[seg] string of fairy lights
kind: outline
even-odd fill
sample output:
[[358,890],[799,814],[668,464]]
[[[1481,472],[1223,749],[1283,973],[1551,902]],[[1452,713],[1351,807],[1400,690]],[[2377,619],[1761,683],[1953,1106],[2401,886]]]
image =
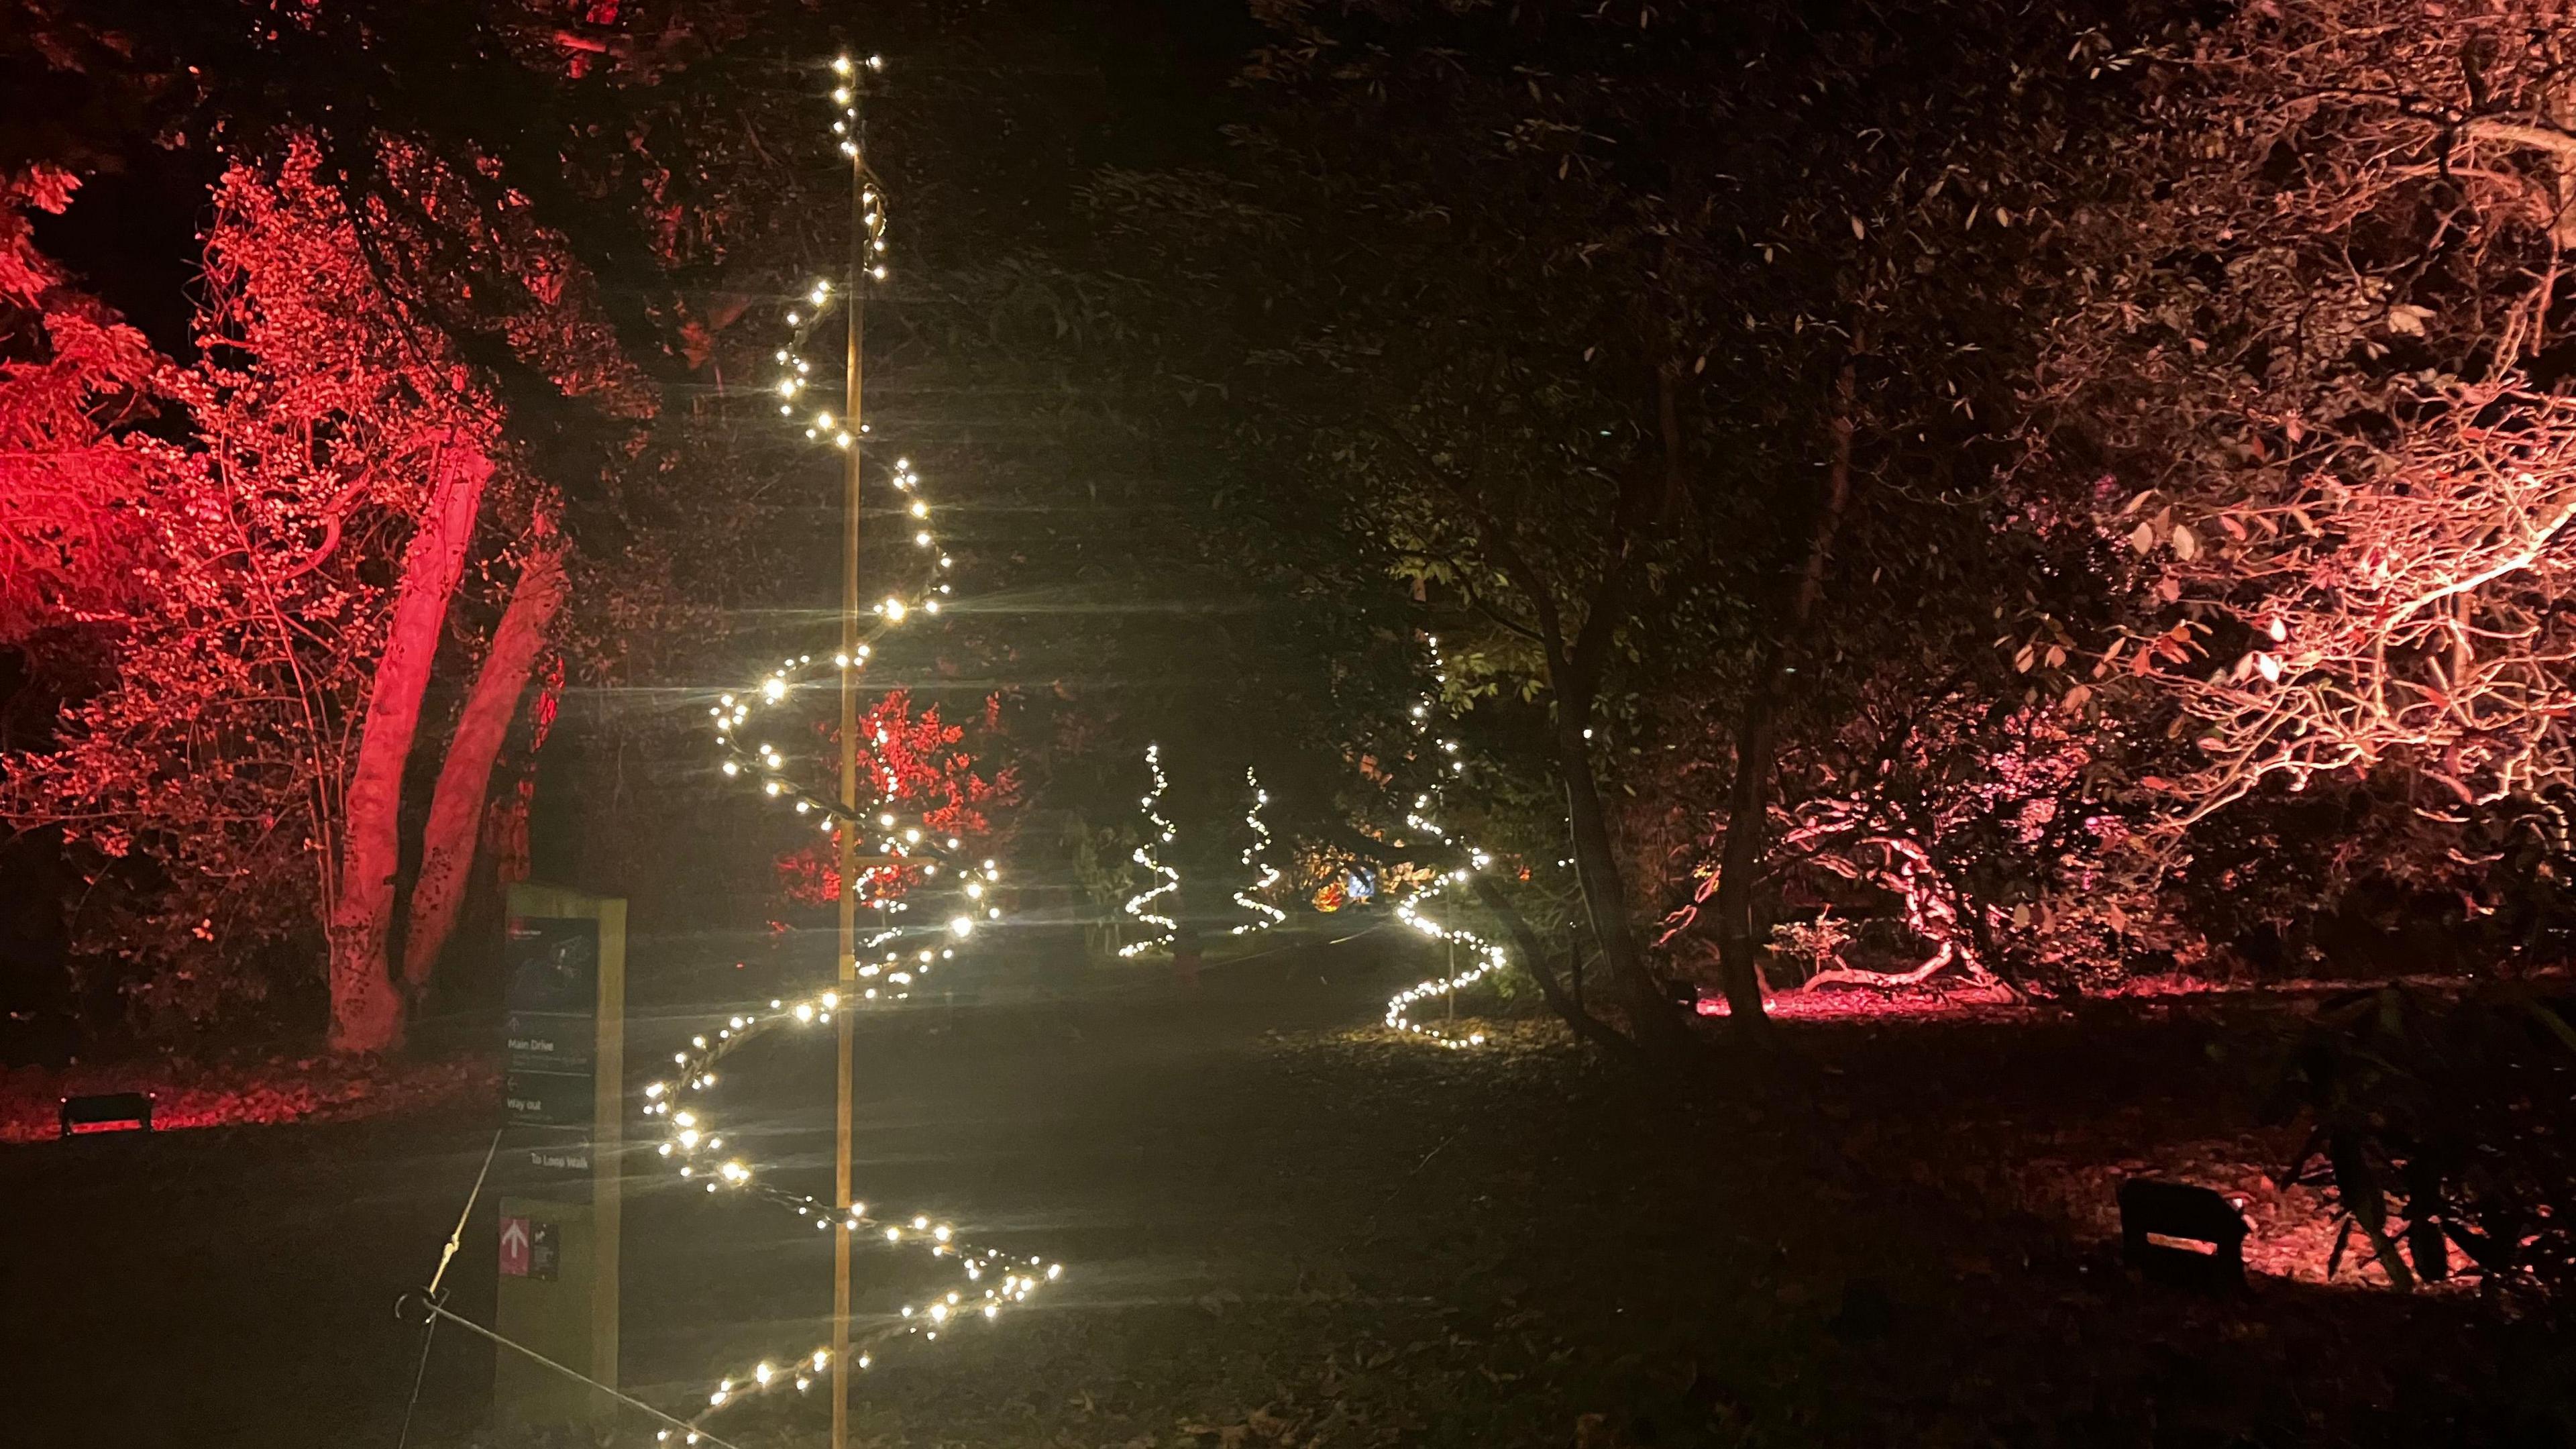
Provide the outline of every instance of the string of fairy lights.
[[1260,893],[1274,886],[1283,874],[1268,858],[1272,834],[1261,816],[1270,799],[1254,768],[1247,767],[1245,774],[1253,801],[1245,819],[1252,838],[1240,857],[1243,864],[1254,869],[1257,875],[1250,885],[1235,892],[1232,899],[1240,907],[1254,914],[1254,919],[1233,926],[1229,934],[1242,935],[1269,929],[1287,920],[1286,911],[1260,898]]
[[1153,936],[1120,946],[1117,955],[1128,958],[1171,944],[1177,936],[1177,922],[1153,904],[1160,898],[1177,890],[1181,881],[1177,870],[1161,859],[1161,848],[1171,845],[1176,837],[1175,825],[1161,814],[1161,800],[1170,785],[1162,767],[1159,744],[1148,744],[1145,757],[1154,784],[1141,803],[1154,830],[1153,840],[1136,848],[1131,857],[1136,864],[1147,868],[1152,884],[1123,903],[1124,912],[1156,930]]
[[[1443,1026],[1414,1021],[1411,1009],[1418,1003],[1474,984],[1509,963],[1505,948],[1447,920],[1435,920],[1424,910],[1491,863],[1489,854],[1459,840],[1433,818],[1448,785],[1467,772],[1457,740],[1438,737],[1435,728],[1436,696],[1424,696],[1409,711],[1414,733],[1436,749],[1435,762],[1439,767],[1431,786],[1415,796],[1405,822],[1409,827],[1462,852],[1468,864],[1437,872],[1396,903],[1397,919],[1432,939],[1465,947],[1470,964],[1443,977],[1425,980],[1396,993],[1388,1002],[1384,1022],[1390,1029],[1428,1039],[1452,1050],[1480,1045],[1486,1040],[1481,1032],[1458,1033]],[[1436,637],[1428,639],[1436,683],[1444,688],[1448,680]]]
[[[740,1194],[810,1222],[821,1232],[844,1224],[858,1237],[920,1252],[951,1267],[955,1285],[920,1301],[902,1305],[886,1324],[855,1341],[852,1363],[859,1372],[873,1368],[875,1347],[911,1337],[930,1343],[966,1324],[997,1319],[1064,1275],[1062,1265],[973,1244],[959,1235],[955,1225],[921,1215],[873,1214],[865,1202],[854,1202],[843,1212],[813,1197],[770,1185],[750,1163],[725,1152],[725,1140],[713,1123],[702,1095],[719,1084],[718,1064],[741,1047],[775,1030],[831,1025],[837,1012],[859,1007],[829,988],[804,999],[772,999],[764,1011],[731,1014],[722,1026],[696,1036],[672,1058],[674,1072],[645,1086],[643,1114],[659,1121],[665,1131],[655,1154],[708,1193]],[[720,1379],[691,1423],[776,1388],[804,1392],[832,1366],[828,1346],[792,1358],[763,1361]]]
[[[899,1338],[934,1341],[965,1323],[997,1318],[1064,1274],[1062,1265],[968,1243],[952,1225],[923,1216],[877,1215],[860,1202],[843,1209],[771,1184],[748,1162],[728,1153],[703,1096],[719,1083],[718,1063],[748,1043],[779,1029],[831,1024],[836,1014],[899,1002],[979,928],[1000,918],[997,862],[969,858],[965,841],[901,807],[898,775],[880,763],[871,768],[875,804],[854,808],[797,781],[786,754],[760,735],[764,725],[811,684],[828,683],[836,698],[841,678],[866,668],[877,639],[917,617],[937,617],[951,594],[952,557],[933,534],[921,477],[908,457],[897,457],[888,472],[921,564],[917,581],[873,604],[874,623],[853,651],[786,658],[747,692],[722,695],[710,712],[722,772],[816,823],[837,844],[843,830],[875,845],[878,857],[838,886],[877,911],[877,929],[861,939],[852,997],[833,987],[800,999],[774,998],[764,1010],[733,1014],[673,1055],[673,1072],[645,1086],[643,1112],[665,1129],[655,1156],[708,1192],[745,1196],[829,1230],[839,1224],[891,1247],[917,1249],[953,1268],[954,1286],[923,1301],[903,1305],[887,1323],[852,1344],[855,1369],[871,1368],[874,1348]],[[831,282],[818,279],[785,316],[791,343],[777,350],[779,412],[819,446],[845,451],[872,433],[869,424],[805,404],[817,370],[804,354],[815,329],[843,298]],[[833,60],[833,135],[860,172],[864,284],[888,279],[887,201],[859,151],[857,93],[861,65],[844,56]],[[774,1390],[805,1391],[834,1367],[828,1346],[796,1357],[762,1361],[719,1380],[691,1422]],[[947,888],[954,903],[919,925],[901,920],[931,885]],[[695,1429],[662,1431],[659,1438],[699,1442]],[[882,57],[870,56],[864,70],[882,72]],[[881,751],[890,741],[881,728],[874,742]]]
[[[897,457],[887,475],[911,530],[910,543],[922,563],[917,583],[874,602],[868,635],[849,652],[822,656],[801,654],[782,661],[750,691],[723,695],[709,711],[725,777],[745,779],[800,816],[813,816],[826,836],[847,828],[876,843],[879,859],[838,886],[879,911],[879,928],[861,949],[880,954],[860,967],[863,1000],[904,999],[919,977],[954,955],[954,945],[885,947],[911,934],[889,918],[910,912],[919,887],[946,877],[959,901],[934,930],[959,940],[1002,914],[995,900],[995,862],[969,860],[960,837],[931,828],[917,813],[899,808],[900,782],[891,767],[873,770],[878,799],[856,810],[792,778],[788,758],[768,741],[752,738],[756,711],[783,708],[809,683],[829,682],[836,694],[841,676],[866,669],[878,638],[918,616],[938,616],[953,587],[947,577],[955,562],[933,533],[920,475],[909,457]],[[842,299],[829,279],[817,279],[785,315],[792,342],[775,353],[780,414],[795,421],[816,367],[804,354],[813,331]],[[888,200],[872,172],[860,172],[865,278],[880,283],[888,278]],[[833,132],[842,155],[860,161],[856,86],[861,63],[836,57]],[[804,436],[819,445],[846,451],[872,430],[865,421],[835,417],[826,406],[805,416]],[[871,56],[862,64],[869,73],[883,72],[883,57]],[[880,749],[889,742],[881,729],[874,742]]]

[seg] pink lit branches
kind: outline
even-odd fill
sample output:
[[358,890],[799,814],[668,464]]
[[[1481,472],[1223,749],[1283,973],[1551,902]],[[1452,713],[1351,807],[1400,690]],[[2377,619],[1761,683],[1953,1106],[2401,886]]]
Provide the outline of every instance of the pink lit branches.
[[2409,402],[2422,415],[2385,451],[2324,446],[2298,455],[2235,496],[2177,504],[2151,491],[2129,502],[2129,544],[2159,567],[2153,587],[2172,605],[2168,629],[2113,645],[2105,662],[2162,684],[2189,718],[2205,764],[2169,786],[2196,819],[2277,776],[2295,791],[2316,774],[2400,763],[2469,806],[2576,779],[2576,744],[2567,723],[2576,706],[2576,621],[2569,616],[2576,566],[2576,401],[2515,386],[2457,384],[2420,390]]

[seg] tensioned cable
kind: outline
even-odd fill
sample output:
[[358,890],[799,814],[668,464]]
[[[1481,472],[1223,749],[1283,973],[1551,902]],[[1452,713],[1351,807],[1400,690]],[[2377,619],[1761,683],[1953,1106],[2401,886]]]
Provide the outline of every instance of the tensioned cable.
[[617,1390],[426,1299],[418,1299],[426,1314],[451,1322],[500,1346],[508,1348],[564,1376],[591,1387],[615,1401],[635,1409],[683,1433],[689,1442],[703,1441],[720,1449],[740,1449],[728,1441]]
[[[470,1218],[503,1136],[504,1129],[497,1128],[455,1228],[446,1242],[426,1292],[433,1301],[438,1294],[444,1275],[460,1248],[462,1234]],[[407,1449],[408,1440],[434,1342],[435,1320],[424,1321],[422,1345],[414,1380],[395,1449]]]

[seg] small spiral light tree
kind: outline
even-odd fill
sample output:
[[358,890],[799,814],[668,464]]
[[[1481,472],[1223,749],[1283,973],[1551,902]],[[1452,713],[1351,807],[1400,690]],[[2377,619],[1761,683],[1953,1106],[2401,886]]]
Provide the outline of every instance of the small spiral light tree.
[[[1386,1026],[1455,1049],[1483,1044],[1482,1032],[1461,1033],[1413,1020],[1412,1009],[1417,1002],[1446,994],[1477,982],[1509,962],[1505,948],[1461,927],[1432,919],[1423,911],[1492,862],[1489,854],[1454,837],[1435,817],[1447,788],[1468,772],[1456,740],[1442,737],[1436,729],[1437,695],[1425,695],[1409,710],[1416,738],[1431,748],[1430,762],[1436,770],[1433,784],[1415,796],[1406,818],[1407,825],[1463,855],[1467,864],[1445,867],[1396,902],[1397,918],[1425,935],[1467,948],[1470,964],[1443,977],[1423,981],[1396,994],[1387,1002]],[[1436,685],[1446,686],[1447,676],[1436,638],[1428,640]]]
[[1158,744],[1148,744],[1146,758],[1153,782],[1151,792],[1140,801],[1154,832],[1149,842],[1134,849],[1132,860],[1147,869],[1152,884],[1125,902],[1122,909],[1141,923],[1155,928],[1154,936],[1121,946],[1117,955],[1125,959],[1174,943],[1178,923],[1154,903],[1179,889],[1179,872],[1162,859],[1162,853],[1176,839],[1175,825],[1161,814],[1161,800],[1169,786],[1160,761]]
[[1287,912],[1259,897],[1260,893],[1275,886],[1283,874],[1269,858],[1272,836],[1262,814],[1270,800],[1254,769],[1247,766],[1246,777],[1253,798],[1245,820],[1253,838],[1240,856],[1242,863],[1256,871],[1254,881],[1234,893],[1234,902],[1256,918],[1233,926],[1229,934],[1242,935],[1268,929],[1285,921]]

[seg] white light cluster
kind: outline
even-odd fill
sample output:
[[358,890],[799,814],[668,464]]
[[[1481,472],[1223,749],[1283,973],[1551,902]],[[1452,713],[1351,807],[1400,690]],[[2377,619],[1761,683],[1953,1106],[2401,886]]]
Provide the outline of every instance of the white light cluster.
[[[1002,916],[993,892],[998,876],[991,860],[977,865],[960,857],[963,841],[932,828],[916,815],[895,810],[898,783],[888,771],[875,784],[876,803],[854,811],[839,805],[836,789],[807,789],[788,776],[788,760],[772,743],[744,739],[757,710],[784,707],[809,683],[827,683],[837,700],[841,677],[865,670],[878,637],[916,615],[938,616],[951,589],[946,576],[955,563],[930,530],[921,477],[908,457],[896,458],[887,481],[899,497],[910,541],[922,561],[918,586],[889,595],[871,606],[876,622],[851,654],[801,655],[783,661],[748,692],[724,695],[709,709],[724,775],[753,785],[837,841],[840,829],[859,830],[861,843],[874,839],[879,855],[904,859],[859,871],[840,887],[867,901],[870,885],[941,880],[954,887],[958,902],[914,933],[881,918],[910,911],[908,900],[875,900],[882,928],[862,948],[873,952],[909,934],[932,934],[938,944],[895,946],[860,968],[867,999],[902,999],[919,975],[954,957],[954,943]],[[795,331],[791,346],[777,350],[782,415],[797,416],[795,401],[815,376],[815,367],[803,354],[807,337],[840,296],[832,281],[817,280],[785,318]],[[844,55],[833,62],[841,151],[864,168],[854,136],[857,119],[855,86],[859,71],[882,72],[881,56],[855,62]],[[863,169],[859,177],[864,238],[873,278],[883,280],[887,207],[881,186]],[[805,435],[821,444],[846,449],[856,440],[848,424],[825,408],[811,413]]]
[[[954,957],[955,944],[1003,915],[997,903],[998,867],[993,859],[969,859],[962,837],[936,829],[917,813],[897,811],[898,779],[888,770],[874,782],[880,791],[875,803],[851,811],[827,794],[801,785],[789,775],[787,758],[773,745],[744,739],[759,709],[777,709],[790,701],[797,671],[812,664],[813,655],[786,661],[754,691],[723,695],[711,711],[724,774],[758,783],[764,794],[799,814],[816,816],[823,831],[837,840],[839,830],[850,829],[892,862],[867,866],[841,885],[879,910],[881,929],[859,945],[862,952],[885,948],[877,958],[859,965],[866,1000],[877,1000],[882,990],[901,1000],[917,976]],[[953,888],[954,901],[934,924],[910,929],[883,918],[911,911],[910,898],[867,900],[871,884],[902,880],[906,872],[918,872],[918,881],[940,881]],[[917,935],[931,935],[938,944],[892,944]]]
[[1140,802],[1157,833],[1152,845],[1137,847],[1131,859],[1153,872],[1156,883],[1123,904],[1125,912],[1159,929],[1155,937],[1121,946],[1117,954],[1124,959],[1172,942],[1176,931],[1176,920],[1153,909],[1153,901],[1178,889],[1180,878],[1176,870],[1160,860],[1158,846],[1168,846],[1175,838],[1175,825],[1160,814],[1159,803],[1169,784],[1159,761],[1159,744],[1148,744],[1146,758],[1153,780],[1153,790]]
[[[953,1226],[928,1219],[880,1220],[856,1202],[845,1211],[767,1184],[753,1165],[726,1151],[724,1138],[709,1120],[703,1094],[718,1084],[717,1064],[744,1044],[776,1028],[831,1024],[836,1013],[902,1001],[921,975],[954,956],[954,943],[1002,914],[994,899],[997,864],[963,858],[964,842],[894,808],[898,782],[888,770],[875,782],[878,804],[855,811],[790,779],[785,755],[766,741],[745,741],[757,710],[781,708],[818,675],[833,682],[865,668],[875,639],[915,614],[940,614],[953,561],[927,527],[930,511],[909,458],[896,459],[889,482],[901,498],[912,546],[922,556],[921,585],[876,604],[877,625],[853,653],[786,659],[746,694],[724,694],[710,711],[726,777],[743,779],[800,815],[812,815],[837,843],[840,830],[857,831],[893,863],[874,865],[841,888],[859,894],[876,877],[937,879],[953,886],[959,903],[934,925],[909,929],[882,918],[910,910],[911,899],[877,900],[881,926],[860,948],[882,956],[859,966],[855,999],[835,989],[730,1017],[674,1054],[672,1073],[644,1087],[642,1111],[666,1129],[656,1152],[684,1181],[703,1184],[707,1193],[739,1193],[810,1220],[822,1231],[839,1224],[874,1241],[919,1248],[956,1266],[960,1286],[928,1302],[905,1306],[898,1321],[862,1339],[867,1347],[902,1336],[934,1340],[960,1318],[993,1319],[1063,1275],[1062,1265],[1007,1256],[962,1242]],[[861,65],[845,56],[833,61],[838,148],[859,167],[867,278],[886,279],[885,202],[859,151],[854,87]],[[833,283],[817,280],[786,316],[794,341],[777,352],[779,412],[794,421],[816,376],[803,348],[818,320],[838,299]],[[693,1423],[729,1405],[783,1386],[804,1392],[833,1367],[829,1349],[819,1348],[800,1358],[761,1363],[717,1383]],[[822,406],[806,413],[806,437],[824,446],[847,450],[871,430]],[[659,1439],[698,1443],[697,1432],[665,1430]],[[852,1359],[864,1371],[874,1360],[854,1344]],[[864,69],[882,71],[882,58],[870,56]]]
[[1269,800],[1253,768],[1247,766],[1246,780],[1253,793],[1253,803],[1245,818],[1254,838],[1240,857],[1243,864],[1257,870],[1256,878],[1250,886],[1235,893],[1233,899],[1237,905],[1255,914],[1257,919],[1231,927],[1230,934],[1239,935],[1261,931],[1277,925],[1286,919],[1286,911],[1258,898],[1257,894],[1274,886],[1282,877],[1282,872],[1267,858],[1272,836],[1261,815]]
[[[1038,1258],[1007,1255],[967,1243],[952,1225],[923,1216],[878,1217],[861,1201],[840,1212],[812,1197],[769,1186],[752,1166],[724,1151],[724,1140],[709,1118],[702,1094],[718,1084],[717,1063],[753,1039],[777,1028],[830,1024],[837,1011],[858,1009],[864,1002],[845,1002],[838,990],[825,990],[800,1000],[772,999],[765,1010],[732,1014],[673,1055],[673,1072],[644,1086],[642,1113],[661,1122],[665,1136],[656,1153],[686,1181],[703,1184],[707,1193],[737,1192],[810,1221],[819,1231],[845,1224],[859,1240],[921,1250],[954,1266],[960,1286],[901,1310],[896,1321],[859,1340],[866,1348],[907,1336],[931,1342],[963,1320],[989,1321],[1027,1302],[1041,1286],[1062,1279],[1063,1266]],[[817,1348],[802,1358],[763,1363],[719,1382],[692,1423],[732,1403],[781,1386],[803,1392],[830,1367],[828,1349]],[[860,1371],[872,1367],[872,1355],[859,1351],[853,1360]]]
[[[1409,1011],[1416,1003],[1469,986],[1508,963],[1506,949],[1463,928],[1432,921],[1421,909],[1490,864],[1492,858],[1481,850],[1462,846],[1468,865],[1441,871],[1396,904],[1398,920],[1436,940],[1457,943],[1469,949],[1471,965],[1448,976],[1423,981],[1398,993],[1388,1001],[1385,1024],[1392,1029],[1429,1039],[1453,1049],[1482,1045],[1486,1038],[1480,1032],[1463,1035],[1412,1020]],[[1460,846],[1431,816],[1448,782],[1465,773],[1465,764],[1456,760],[1459,743],[1432,735],[1433,698],[1425,697],[1410,710],[1416,735],[1437,745],[1440,767],[1430,790],[1415,797],[1407,825],[1443,843]],[[1435,637],[1429,640],[1436,681],[1447,683]]]

